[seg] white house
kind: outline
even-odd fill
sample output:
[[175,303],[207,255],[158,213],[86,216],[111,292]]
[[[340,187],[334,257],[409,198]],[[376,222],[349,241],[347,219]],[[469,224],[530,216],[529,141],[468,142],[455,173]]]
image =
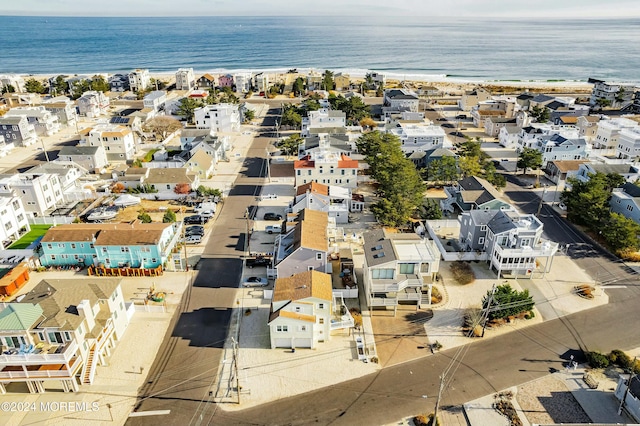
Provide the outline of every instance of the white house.
[[640,125],[630,129],[622,129],[618,135],[618,143],[616,149],[617,158],[627,159],[631,159],[637,162],[640,157]]
[[400,139],[402,151],[406,154],[410,154],[414,152],[423,152],[443,147],[445,143],[445,132],[442,127],[418,123],[397,122],[396,126],[387,129],[387,133],[391,133]]
[[296,195],[284,212],[297,214],[300,210],[307,209],[321,211],[327,213],[329,217],[334,219],[336,224],[343,223],[348,223],[349,211],[361,211],[359,204],[352,210],[351,203],[358,203],[352,199],[351,189],[330,185],[325,185],[314,182],[310,182],[299,186],[296,190]]
[[62,125],[69,126],[73,126],[77,124],[77,113],[75,103],[65,96],[56,97],[44,100],[41,104],[45,109],[58,117],[58,122]]
[[252,84],[252,73],[237,73],[233,75],[235,86],[235,91],[238,93],[247,93],[251,90]]
[[41,136],[52,136],[60,130],[60,123],[58,118],[59,117],[49,111],[43,106],[36,106],[32,107],[18,107],[12,108],[4,114],[5,117],[19,117],[23,116],[26,117],[28,122],[33,125],[37,134]]
[[419,109],[419,97],[412,91],[405,89],[388,89],[384,91],[383,106],[383,115],[385,116],[390,113],[402,111],[406,111],[417,112]]
[[260,72],[253,76],[253,86],[256,91],[260,93],[261,92],[266,92],[269,88],[269,83],[268,74],[263,72]]
[[176,81],[176,90],[190,90],[194,89],[195,85],[195,80],[193,68],[179,68],[175,75]]
[[464,92],[461,98],[458,102],[458,106],[461,110],[465,111],[469,111],[480,102],[490,100],[491,98],[491,93],[485,89],[481,88],[476,88],[469,91]]
[[295,183],[296,187],[312,181],[329,185],[335,185],[353,189],[357,187],[357,175],[359,166],[358,162],[343,154],[336,152],[325,150],[311,153],[294,162]]
[[102,146],[83,146],[77,145],[75,146],[65,146],[61,148],[55,161],[69,162],[73,162],[91,172],[98,172],[104,168],[108,163],[104,147]]
[[30,231],[27,215],[21,197],[5,191],[0,191],[0,241],[4,242],[8,240],[16,241],[23,235]]
[[275,282],[268,323],[270,331],[271,348],[316,348],[319,343],[330,340],[332,313],[333,309],[332,304],[333,299],[331,275],[313,270],[298,273],[289,277],[278,278]]
[[58,175],[47,173],[30,173],[28,172],[9,175],[0,175],[0,194],[14,195],[21,198],[26,213],[31,216],[44,216],[50,211],[61,206],[64,202],[63,192]]
[[521,128],[516,125],[506,125],[501,127],[498,133],[499,144],[504,147],[513,147],[517,145]]
[[603,149],[616,150],[618,143],[618,136],[623,129],[634,129],[640,126],[639,122],[623,117],[617,117],[610,119],[602,119],[598,121],[595,136],[593,139],[593,145],[595,149]]
[[131,72],[130,72],[128,76],[129,80],[129,84],[130,90],[136,92],[145,90],[150,84],[150,77],[148,69],[137,69]]
[[104,93],[96,91],[89,91],[83,93],[81,97],[77,101],[79,115],[94,118],[108,114],[110,105],[110,100]]
[[81,132],[81,141],[82,145],[93,147],[99,146],[103,148],[106,154],[108,162],[122,162],[134,160],[136,152],[136,146],[133,132],[129,129],[123,126],[110,124],[98,124]]
[[557,160],[579,160],[589,158],[591,147],[583,138],[567,138],[558,133],[552,135],[546,135],[538,138],[535,147],[542,153],[543,167],[550,161]]
[[88,277],[83,280],[65,279],[48,279],[40,281],[19,303],[6,304],[0,312],[0,339],[7,350],[0,357],[0,393],[6,393],[6,384],[25,381],[31,393],[45,393],[45,384],[60,380],[65,391],[79,391],[78,384],[93,384],[98,365],[107,365],[107,359],[123,336],[132,315],[125,305],[120,285],[121,279]]
[[209,129],[214,132],[237,132],[240,128],[240,115],[238,105],[222,103],[223,104],[206,105],[202,107],[198,108],[194,111],[195,122],[197,129]]
[[158,90],[151,92],[143,98],[143,104],[144,108],[148,108],[152,109],[156,113],[162,109],[167,99],[167,92],[162,90]]
[[25,87],[25,83],[24,79],[21,75],[17,74],[0,74],[0,89],[4,89],[10,86],[14,88],[14,92],[21,93],[26,92]]
[[346,126],[346,115],[344,112],[337,110],[331,110],[324,108],[314,111],[309,111],[308,116],[302,118],[301,133],[302,138],[310,135],[310,129],[334,128]]
[[381,309],[393,308],[394,316],[401,301],[415,304],[416,308],[430,304],[432,284],[439,269],[440,254],[434,242],[412,233],[392,233],[381,229],[364,232],[364,252],[365,262],[363,268],[364,287],[367,304],[370,309]]
[[601,100],[607,101],[611,106],[618,107],[623,107],[631,102],[636,87],[632,84],[613,83],[591,78],[587,81],[594,84],[590,98],[588,103],[592,106],[598,105],[598,101]]
[[194,191],[200,185],[200,179],[197,173],[192,172],[185,168],[153,168],[148,170],[148,174],[143,183],[149,185],[158,191],[157,196],[161,199],[168,199],[175,198],[176,194],[175,191],[176,185],[183,184],[188,184],[190,191]]

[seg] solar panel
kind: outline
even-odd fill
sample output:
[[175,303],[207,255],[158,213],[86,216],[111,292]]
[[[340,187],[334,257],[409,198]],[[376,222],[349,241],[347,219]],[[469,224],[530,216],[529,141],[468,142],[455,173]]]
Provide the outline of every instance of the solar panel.
[[110,119],[110,123],[115,124],[125,124],[129,122],[129,118],[127,117],[123,117],[115,116],[117,117],[113,117]]

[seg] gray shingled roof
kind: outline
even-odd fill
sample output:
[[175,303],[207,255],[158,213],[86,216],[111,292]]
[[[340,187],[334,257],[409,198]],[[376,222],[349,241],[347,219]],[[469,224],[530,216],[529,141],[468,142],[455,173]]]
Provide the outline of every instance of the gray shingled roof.
[[391,262],[396,260],[396,256],[391,241],[385,237],[383,229],[378,229],[363,233],[364,243],[364,248],[366,263],[369,267]]
[[487,225],[492,232],[496,235],[516,228],[512,221],[503,211],[499,211],[489,222]]
[[96,154],[100,146],[65,146],[60,149],[59,156],[74,156],[76,155],[91,156]]
[[497,212],[496,210],[473,209],[475,210],[468,211],[475,225],[486,225],[496,216]]
[[485,203],[499,198],[500,194],[489,182],[484,179],[475,176],[471,176],[463,179],[458,182],[462,189],[466,191],[482,191],[479,195],[475,200],[476,205],[481,205]]

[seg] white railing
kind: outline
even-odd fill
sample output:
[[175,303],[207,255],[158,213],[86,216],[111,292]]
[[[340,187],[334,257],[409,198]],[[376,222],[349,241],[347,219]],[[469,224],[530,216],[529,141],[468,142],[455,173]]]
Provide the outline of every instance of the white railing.
[[42,353],[14,354],[0,355],[0,366],[15,365],[28,365],[64,363],[68,362],[76,352],[78,348],[77,342],[73,341],[68,343],[61,353],[54,354]]
[[414,301],[421,300],[423,294],[419,293],[398,293],[397,296],[397,300],[409,300]]
[[498,246],[496,248],[494,256],[499,255],[503,257],[520,257],[518,258],[527,257],[544,257],[553,255],[558,249],[558,243],[552,242],[547,242],[548,246],[544,247],[544,244],[539,244],[533,247],[517,248],[509,248]]
[[358,288],[356,287],[357,288],[345,289],[333,289],[332,291],[333,295],[338,295],[345,299],[350,298],[358,298]]
[[30,371],[26,372],[22,370],[23,371],[4,371],[0,372],[0,380],[7,379],[30,379],[47,378],[51,378],[72,377],[71,371],[67,370],[52,370]]
[[77,218],[66,216],[41,216],[37,217],[28,217],[28,221],[30,225],[39,224],[45,224],[49,225],[58,224],[56,225],[63,224],[68,224],[73,222]]
[[393,306],[397,305],[397,299],[393,298],[371,298],[370,301],[370,306]]

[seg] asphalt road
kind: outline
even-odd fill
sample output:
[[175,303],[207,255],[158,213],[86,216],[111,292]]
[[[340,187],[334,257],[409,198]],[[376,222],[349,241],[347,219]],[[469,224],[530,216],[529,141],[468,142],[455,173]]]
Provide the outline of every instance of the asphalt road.
[[[247,222],[244,217],[245,209],[253,204],[263,182],[266,168],[265,149],[272,139],[264,137],[256,137],[248,152],[241,171],[223,204],[214,223],[203,255],[198,265],[192,284],[185,293],[149,373],[149,380],[140,391],[136,411],[171,410],[169,415],[130,418],[127,425],[168,425],[207,424],[209,419],[216,411],[216,405],[210,401],[216,393],[214,386],[217,376],[219,364],[224,354],[223,346],[226,340],[235,299],[234,289],[238,287],[242,271],[242,256],[245,252]],[[263,126],[273,126],[276,110],[270,110]]]

